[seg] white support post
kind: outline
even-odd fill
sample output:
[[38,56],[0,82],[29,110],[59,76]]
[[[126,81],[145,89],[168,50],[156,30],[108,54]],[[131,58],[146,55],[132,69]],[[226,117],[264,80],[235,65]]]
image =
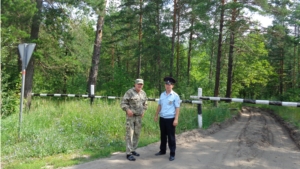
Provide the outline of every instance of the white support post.
[[202,128],[202,123],[203,125],[202,120],[202,101],[200,97],[202,97],[202,88],[198,88],[198,97],[200,102],[201,103],[197,105],[198,113],[198,124],[199,128]]
[[90,96],[91,100],[90,101],[90,105],[92,105],[95,95],[94,97],[94,85],[91,85],[90,88]]
[[90,93],[92,95],[94,95],[94,85],[89,86],[91,87],[90,90],[91,90]]

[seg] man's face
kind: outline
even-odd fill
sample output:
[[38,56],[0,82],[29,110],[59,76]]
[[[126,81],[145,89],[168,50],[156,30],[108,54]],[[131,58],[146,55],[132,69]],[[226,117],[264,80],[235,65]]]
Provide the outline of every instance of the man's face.
[[135,87],[136,91],[138,91],[138,92],[142,90],[143,86],[143,84],[139,83],[134,85],[136,86]]
[[173,84],[165,84],[165,89],[168,90],[172,90],[173,86]]

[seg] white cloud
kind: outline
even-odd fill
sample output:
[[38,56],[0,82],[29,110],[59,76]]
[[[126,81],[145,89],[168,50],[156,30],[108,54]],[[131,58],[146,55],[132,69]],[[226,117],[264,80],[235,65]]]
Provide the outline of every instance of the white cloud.
[[251,16],[252,20],[253,21],[257,21],[261,23],[261,26],[266,27],[271,26],[269,25],[273,25],[272,24],[273,19],[271,17],[259,15],[260,14],[255,14]]

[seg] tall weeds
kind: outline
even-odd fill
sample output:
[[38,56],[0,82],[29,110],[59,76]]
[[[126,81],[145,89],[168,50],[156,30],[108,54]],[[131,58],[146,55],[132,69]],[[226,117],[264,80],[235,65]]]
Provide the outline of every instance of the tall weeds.
[[[91,107],[89,99],[75,98],[35,98],[32,102],[31,111],[23,113],[21,129],[21,139],[18,138],[18,131],[19,117],[18,112],[12,115],[2,119],[1,137],[2,151],[2,161],[7,168],[15,168],[16,164],[18,169],[24,165],[28,168],[28,163],[33,163],[31,167],[39,164],[44,165],[40,160],[47,157],[63,154],[86,154],[91,157],[96,158],[109,156],[112,153],[118,151],[125,152],[125,112],[120,109],[120,100],[104,100],[96,99]],[[157,102],[149,102],[149,106],[143,119],[143,126],[139,146],[144,146],[159,141],[159,127],[157,122],[154,122],[154,116],[157,106]],[[193,129],[197,128],[197,106],[190,104],[181,104],[179,124],[176,130],[177,134]],[[207,127],[215,121],[222,121],[222,119],[230,117],[230,113],[222,109],[211,109],[205,108],[203,113],[204,127]]]

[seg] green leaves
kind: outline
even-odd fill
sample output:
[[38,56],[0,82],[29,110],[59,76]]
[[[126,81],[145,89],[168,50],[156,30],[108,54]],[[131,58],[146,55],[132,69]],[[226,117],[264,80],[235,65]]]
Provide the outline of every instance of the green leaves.
[[[281,83],[282,89],[295,88],[299,83],[299,61],[298,57],[299,49],[299,36],[297,30],[299,23],[299,3],[294,1],[291,5],[285,1],[266,5],[266,1],[251,0],[243,3],[231,1],[226,3],[225,19],[220,82],[220,95],[224,95],[226,90],[230,33],[235,29],[235,42],[233,52],[233,97],[249,91],[259,94],[262,90],[275,95],[285,95],[273,90]],[[145,89],[157,96],[163,89],[162,78],[170,73],[170,60],[172,45],[171,41],[172,13],[171,1],[156,1],[144,0],[140,10],[139,1],[125,1],[120,4],[110,1],[110,6],[107,7],[103,31],[103,42],[101,46],[96,92],[109,95],[121,95],[132,86],[131,82],[137,77],[138,57],[142,56],[140,77],[146,81]],[[42,19],[38,39],[34,40],[37,46],[33,54],[35,61],[33,87],[33,93],[47,92],[86,93],[88,75],[91,64],[95,35],[95,21],[90,16],[97,13],[102,16],[104,0],[99,1],[95,0],[80,1],[64,0],[43,2]],[[214,86],[216,61],[219,20],[219,1],[180,1],[178,8],[180,8],[179,21],[179,31],[175,38],[179,37],[178,51],[173,54],[179,58],[174,61],[174,76],[178,68],[178,85],[176,89],[179,94],[187,97],[201,87],[206,90],[206,95],[213,95],[212,90]],[[35,1],[25,0],[2,0],[1,20],[1,58],[3,91],[15,91],[12,93],[19,93],[20,84],[20,67],[17,44],[30,41],[31,27],[33,16],[37,10]],[[262,29],[254,23],[250,22],[244,10],[257,11],[265,14],[274,15],[274,24],[267,29]],[[231,14],[233,8],[239,11],[235,23],[231,25]],[[139,26],[140,14],[142,14],[141,30]],[[189,66],[188,54],[192,58]],[[139,44],[139,34],[142,39]],[[189,79],[187,73],[190,72]]]
[[[274,70],[267,59],[267,51],[263,42],[264,41],[262,36],[258,34],[250,34],[242,39],[244,41],[238,41],[236,45],[237,45],[237,51],[240,51],[236,57],[236,60],[234,68],[233,85],[233,93],[237,94],[241,91],[250,91],[248,90],[254,91],[259,85],[261,89],[266,86],[271,78],[274,74]],[[247,50],[241,50],[245,48]]]

